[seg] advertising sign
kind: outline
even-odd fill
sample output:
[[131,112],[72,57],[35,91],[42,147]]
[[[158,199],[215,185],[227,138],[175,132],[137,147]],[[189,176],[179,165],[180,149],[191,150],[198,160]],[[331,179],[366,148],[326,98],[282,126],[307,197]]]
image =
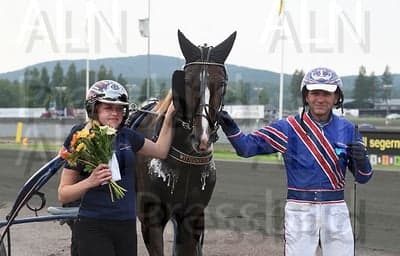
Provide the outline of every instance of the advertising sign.
[[362,137],[367,149],[370,156],[370,160],[373,165],[379,164],[384,165],[389,165],[396,166],[400,167],[400,131],[361,131]]

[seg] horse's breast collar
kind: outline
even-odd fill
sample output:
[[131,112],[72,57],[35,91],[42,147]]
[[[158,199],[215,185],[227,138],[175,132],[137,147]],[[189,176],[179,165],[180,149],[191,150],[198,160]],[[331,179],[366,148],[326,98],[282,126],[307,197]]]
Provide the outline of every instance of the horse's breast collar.
[[211,162],[213,157],[212,152],[204,156],[195,156],[189,155],[183,152],[172,146],[171,147],[168,156],[169,156],[178,161],[186,164],[199,165],[207,165]]

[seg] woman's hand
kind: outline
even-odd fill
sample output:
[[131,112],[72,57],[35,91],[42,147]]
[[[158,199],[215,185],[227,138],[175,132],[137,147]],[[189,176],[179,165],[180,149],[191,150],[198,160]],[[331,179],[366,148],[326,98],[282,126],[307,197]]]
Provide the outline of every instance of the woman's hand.
[[171,102],[168,108],[166,113],[166,117],[169,119],[173,119],[172,118],[174,115],[176,110],[174,105],[173,102]]
[[93,170],[91,174],[86,180],[90,185],[90,187],[95,187],[105,183],[106,182],[112,179],[112,173],[110,168],[108,164],[100,164]]
[[112,177],[112,173],[108,164],[100,164],[93,170],[89,177],[82,180],[81,179],[78,171],[73,170],[64,168],[61,177],[60,183],[58,189],[58,198],[61,203],[66,203],[74,201],[79,199],[90,189],[101,185],[109,181]]
[[145,139],[145,142],[142,148],[137,152],[146,156],[153,157],[161,159],[165,159],[167,157],[171,143],[173,135],[173,119],[175,111],[175,108],[172,101],[167,110],[162,128],[160,132],[160,135],[156,143],[148,139]]

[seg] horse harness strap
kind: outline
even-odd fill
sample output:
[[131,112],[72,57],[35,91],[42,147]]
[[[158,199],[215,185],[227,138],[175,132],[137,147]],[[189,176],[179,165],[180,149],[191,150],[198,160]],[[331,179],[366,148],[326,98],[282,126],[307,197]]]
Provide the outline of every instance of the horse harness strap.
[[172,146],[171,146],[168,156],[169,156],[178,161],[186,164],[199,165],[207,165],[211,162],[213,157],[212,152],[204,156],[195,156],[189,155],[183,152]]
[[225,65],[220,63],[213,62],[203,61],[193,61],[195,62],[190,62],[184,65],[184,68],[190,65],[205,65],[220,66],[224,68],[225,70]]

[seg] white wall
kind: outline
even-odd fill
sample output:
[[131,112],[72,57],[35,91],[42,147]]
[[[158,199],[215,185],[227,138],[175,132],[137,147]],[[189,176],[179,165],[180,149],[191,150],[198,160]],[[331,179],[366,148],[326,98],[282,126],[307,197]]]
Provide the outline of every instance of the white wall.
[[24,118],[37,117],[41,117],[41,114],[46,111],[45,108],[0,108],[0,117],[3,118],[13,118],[17,117]]

